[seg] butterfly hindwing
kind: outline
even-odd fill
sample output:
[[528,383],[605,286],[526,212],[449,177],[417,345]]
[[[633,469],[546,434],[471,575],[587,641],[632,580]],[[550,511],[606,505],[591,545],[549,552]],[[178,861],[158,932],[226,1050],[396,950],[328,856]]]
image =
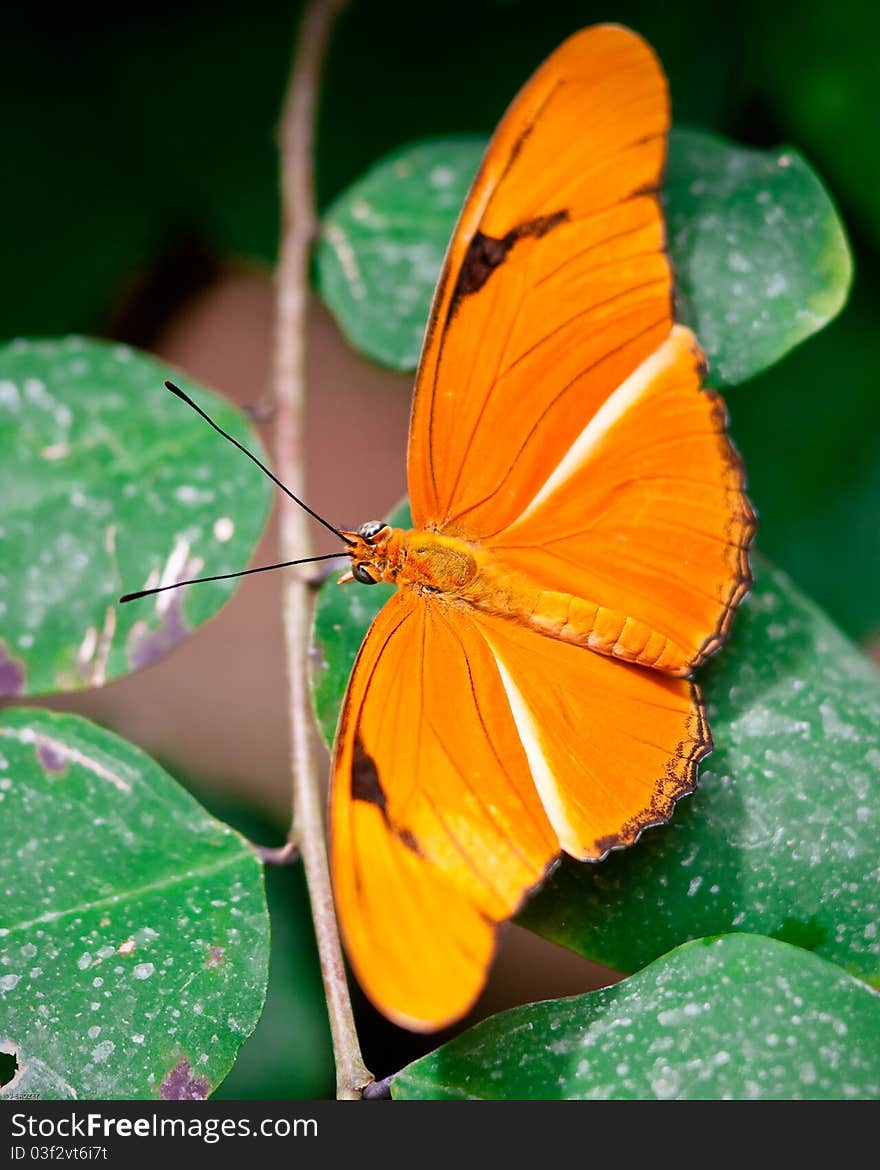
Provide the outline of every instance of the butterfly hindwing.
[[491,649],[535,783],[562,850],[580,860],[600,860],[609,850],[633,844],[644,828],[667,821],[677,800],[694,789],[698,763],[712,747],[699,690],[693,682],[632,666],[546,636],[505,619],[480,615],[478,626]]
[[723,641],[735,608],[751,584],[748,555],[755,519],[745,493],[744,470],[725,432],[726,412],[719,396],[701,389],[702,357],[691,331],[676,325],[665,342],[603,405],[573,442],[566,457],[549,474],[532,502],[512,525],[484,539],[497,557],[500,571],[523,573],[547,590],[562,590],[600,606],[587,643],[591,649],[675,674],[688,675]]

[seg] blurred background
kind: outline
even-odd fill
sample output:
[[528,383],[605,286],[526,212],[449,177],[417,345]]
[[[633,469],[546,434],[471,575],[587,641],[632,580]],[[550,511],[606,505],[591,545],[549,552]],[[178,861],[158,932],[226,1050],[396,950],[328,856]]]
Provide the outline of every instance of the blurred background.
[[[760,519],[759,547],[871,654],[880,646],[880,351],[875,340],[880,248],[880,158],[876,146],[875,48],[880,41],[880,7],[869,0],[805,0],[797,5],[677,0],[673,4],[514,0],[449,0],[430,6],[403,0],[351,0],[329,55],[320,119],[316,180],[322,207],[383,153],[413,139],[444,133],[489,132],[528,73],[568,34],[600,19],[631,25],[651,41],[670,75],[675,121],[711,128],[758,147],[789,143],[806,154],[837,200],[855,252],[856,280],[849,306],[837,321],[770,372],[727,393],[734,437],[743,453]],[[4,13],[0,203],[4,286],[0,295],[0,339],[79,332],[119,339],[150,350],[246,407],[267,390],[272,334],[272,271],[278,236],[277,161],[274,136],[301,5],[260,0],[198,4],[156,2],[113,16],[76,7],[46,15],[35,6],[15,5]],[[248,579],[221,614],[161,662],[104,690],[49,702],[95,718],[151,752],[218,814],[267,844],[281,841],[289,811],[278,575]],[[411,378],[384,371],[353,352],[316,300],[309,321],[308,502],[335,524],[348,527],[386,512],[403,494]],[[263,1023],[245,1048],[220,1095],[287,1098],[331,1094],[333,1073],[309,919],[298,867],[267,874],[275,939],[270,997]],[[477,1015],[531,999],[583,991],[614,976],[511,927]],[[437,1043],[393,1029],[357,999],[366,1063],[381,1077]],[[270,525],[253,563],[276,560],[274,527]],[[328,534],[315,527],[315,552],[332,551]]]

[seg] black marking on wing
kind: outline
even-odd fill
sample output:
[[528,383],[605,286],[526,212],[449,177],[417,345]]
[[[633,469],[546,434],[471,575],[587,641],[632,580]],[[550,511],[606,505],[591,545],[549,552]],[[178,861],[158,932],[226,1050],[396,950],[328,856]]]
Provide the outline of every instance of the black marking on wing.
[[387,820],[387,798],[381,784],[378,770],[374,760],[366,751],[359,735],[355,735],[353,749],[351,779],[351,798],[376,805]]
[[355,735],[353,747],[351,777],[351,795],[353,800],[372,804],[379,809],[389,830],[404,845],[419,856],[424,856],[417,840],[410,830],[395,824],[390,818],[387,807],[387,796],[382,786],[378,769],[374,760],[366,750],[359,735]]
[[400,842],[418,856],[423,857],[425,856],[417,840],[411,831],[407,829],[399,827],[389,823],[391,830]]
[[463,259],[452,300],[451,309],[452,314],[462,299],[478,292],[482,289],[494,271],[504,262],[516,243],[525,238],[539,239],[569,218],[569,210],[563,209],[549,215],[537,217],[516,226],[500,238],[489,236],[478,230],[473,236]]

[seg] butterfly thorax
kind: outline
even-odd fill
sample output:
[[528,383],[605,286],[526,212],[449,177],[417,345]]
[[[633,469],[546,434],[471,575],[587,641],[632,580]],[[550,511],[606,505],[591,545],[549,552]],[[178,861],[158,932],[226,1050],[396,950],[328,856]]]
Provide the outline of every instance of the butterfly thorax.
[[[434,593],[451,594],[460,593],[478,577],[480,552],[464,540],[429,530],[415,529],[407,531],[385,525],[373,532],[371,524],[366,524],[356,533],[344,533],[353,542],[348,551],[352,561],[351,576],[363,583],[385,582]],[[347,573],[343,579],[351,579]]]

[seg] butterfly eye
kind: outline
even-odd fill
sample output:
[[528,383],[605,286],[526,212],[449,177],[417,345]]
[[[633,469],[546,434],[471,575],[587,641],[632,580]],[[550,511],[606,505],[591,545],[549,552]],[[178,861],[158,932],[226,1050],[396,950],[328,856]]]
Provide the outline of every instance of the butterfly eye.
[[360,564],[355,564],[352,569],[352,574],[355,579],[360,582],[367,585],[372,585],[378,582],[372,577],[364,566]]
[[358,535],[369,541],[379,533],[385,525],[383,521],[375,520],[362,523],[358,530]]

